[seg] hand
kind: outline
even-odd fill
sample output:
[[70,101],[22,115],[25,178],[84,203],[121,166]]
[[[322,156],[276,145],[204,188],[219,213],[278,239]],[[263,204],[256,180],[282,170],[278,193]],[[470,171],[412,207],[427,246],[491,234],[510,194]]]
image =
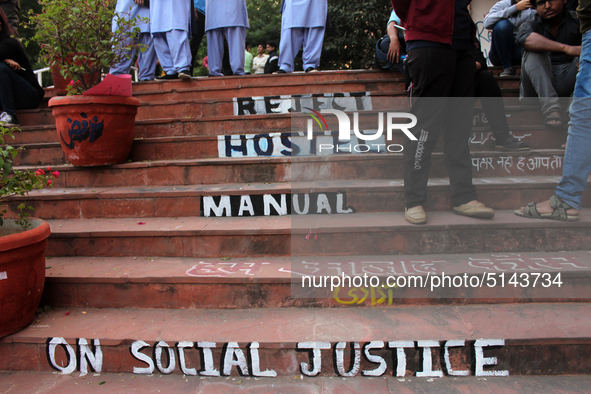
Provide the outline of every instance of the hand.
[[580,56],[581,50],[581,46],[566,46],[564,53],[570,56],[576,57]]
[[194,10],[195,18],[197,20],[199,20],[199,11],[198,13],[197,9]]
[[391,41],[388,52],[387,57],[388,60],[393,63],[398,63],[399,61],[400,56],[401,52],[401,46],[399,41],[397,37],[396,36],[393,40],[391,36]]
[[144,4],[144,0],[134,0],[136,4],[140,5],[141,6],[145,5]]
[[9,67],[15,71],[17,71],[21,69],[20,65],[16,62],[13,60],[9,59],[5,59],[4,61]]
[[518,11],[521,11],[525,10],[529,8],[533,8],[529,0],[520,0],[516,5],[516,7]]

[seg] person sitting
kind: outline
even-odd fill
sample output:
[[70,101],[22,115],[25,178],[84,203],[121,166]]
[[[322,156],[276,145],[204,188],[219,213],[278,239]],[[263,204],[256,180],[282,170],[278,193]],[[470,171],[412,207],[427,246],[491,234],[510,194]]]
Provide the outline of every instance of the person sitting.
[[581,24],[580,29],[583,34],[583,43],[580,56],[581,60],[570,110],[571,117],[568,137],[561,180],[555,189],[554,195],[541,203],[531,202],[524,207],[515,211],[515,215],[533,219],[548,219],[566,221],[578,221],[582,206],[583,194],[587,187],[588,176],[591,172],[591,156],[589,152],[591,148],[591,116],[589,116],[591,109],[591,1],[582,1],[577,11]]
[[258,54],[255,58],[254,56],[253,62],[252,73],[255,74],[264,74],[264,70],[266,62],[269,57],[270,56],[265,53],[265,48],[263,44],[259,44],[257,48],[257,52]]
[[16,115],[16,110],[21,109],[33,109],[38,108],[45,93],[39,84],[33,71],[29,60],[21,43],[13,37],[14,33],[4,13],[0,8],[0,109],[2,112],[0,115],[0,123],[7,127],[15,127],[20,125]]
[[503,70],[500,76],[503,77],[515,75],[513,66],[521,63],[522,52],[515,38],[518,30],[522,23],[533,18],[536,13],[529,0],[501,0],[494,5],[486,16],[483,22],[486,29],[492,30],[491,42],[491,46],[489,54],[489,59],[492,64],[496,66],[502,66]]
[[277,72],[280,73],[285,73],[285,71],[279,69],[278,63],[279,57],[276,50],[277,46],[275,42],[271,41],[266,43],[266,48],[269,53],[267,61],[264,68],[264,74],[272,74]]
[[524,49],[522,63],[520,96],[525,103],[527,97],[538,97],[544,117],[544,123],[549,127],[562,127],[564,123],[559,97],[569,97],[573,92],[575,84],[582,37],[579,28],[579,21],[576,15],[565,8],[566,0],[537,0],[535,3],[537,14],[535,18],[522,24],[517,35],[518,44]]

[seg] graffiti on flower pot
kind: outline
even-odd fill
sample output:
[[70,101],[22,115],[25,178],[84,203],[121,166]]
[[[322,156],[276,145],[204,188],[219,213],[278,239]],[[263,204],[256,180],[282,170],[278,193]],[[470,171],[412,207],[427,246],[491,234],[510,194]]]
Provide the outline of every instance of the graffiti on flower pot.
[[104,120],[99,121],[98,117],[94,116],[91,120],[87,120],[88,116],[86,113],[82,112],[80,116],[83,120],[73,120],[68,116],[67,121],[71,126],[68,132],[70,142],[66,142],[61,132],[60,135],[62,141],[68,149],[73,149],[75,145],[75,142],[82,142],[87,140],[92,143],[99,139],[102,135],[104,128]]

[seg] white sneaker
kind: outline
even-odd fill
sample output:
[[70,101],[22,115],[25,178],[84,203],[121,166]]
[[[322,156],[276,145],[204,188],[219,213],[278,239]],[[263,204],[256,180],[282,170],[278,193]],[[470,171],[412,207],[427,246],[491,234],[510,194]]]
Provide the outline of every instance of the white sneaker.
[[12,116],[5,112],[0,113],[0,123],[3,126],[8,128],[13,127],[18,127],[19,123],[16,117],[17,116]]

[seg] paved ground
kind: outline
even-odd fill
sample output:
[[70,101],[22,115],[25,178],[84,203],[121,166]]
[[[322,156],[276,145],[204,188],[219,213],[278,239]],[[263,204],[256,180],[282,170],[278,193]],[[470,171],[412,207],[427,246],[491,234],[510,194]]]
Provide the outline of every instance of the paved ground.
[[186,377],[179,375],[161,375],[143,376],[127,374],[109,374],[89,375],[82,377],[78,375],[62,375],[55,373],[40,373],[18,372],[16,373],[0,373],[0,393],[29,394],[110,393],[209,393],[221,394],[226,393],[300,393],[471,393],[521,393],[525,392],[544,393],[588,393],[591,386],[591,375],[567,376],[525,376],[501,378],[482,378],[468,377],[432,379],[416,378],[401,379],[390,377],[370,378],[366,377],[346,378],[303,378],[297,376],[272,379],[268,378],[257,379],[245,377],[222,378]]

